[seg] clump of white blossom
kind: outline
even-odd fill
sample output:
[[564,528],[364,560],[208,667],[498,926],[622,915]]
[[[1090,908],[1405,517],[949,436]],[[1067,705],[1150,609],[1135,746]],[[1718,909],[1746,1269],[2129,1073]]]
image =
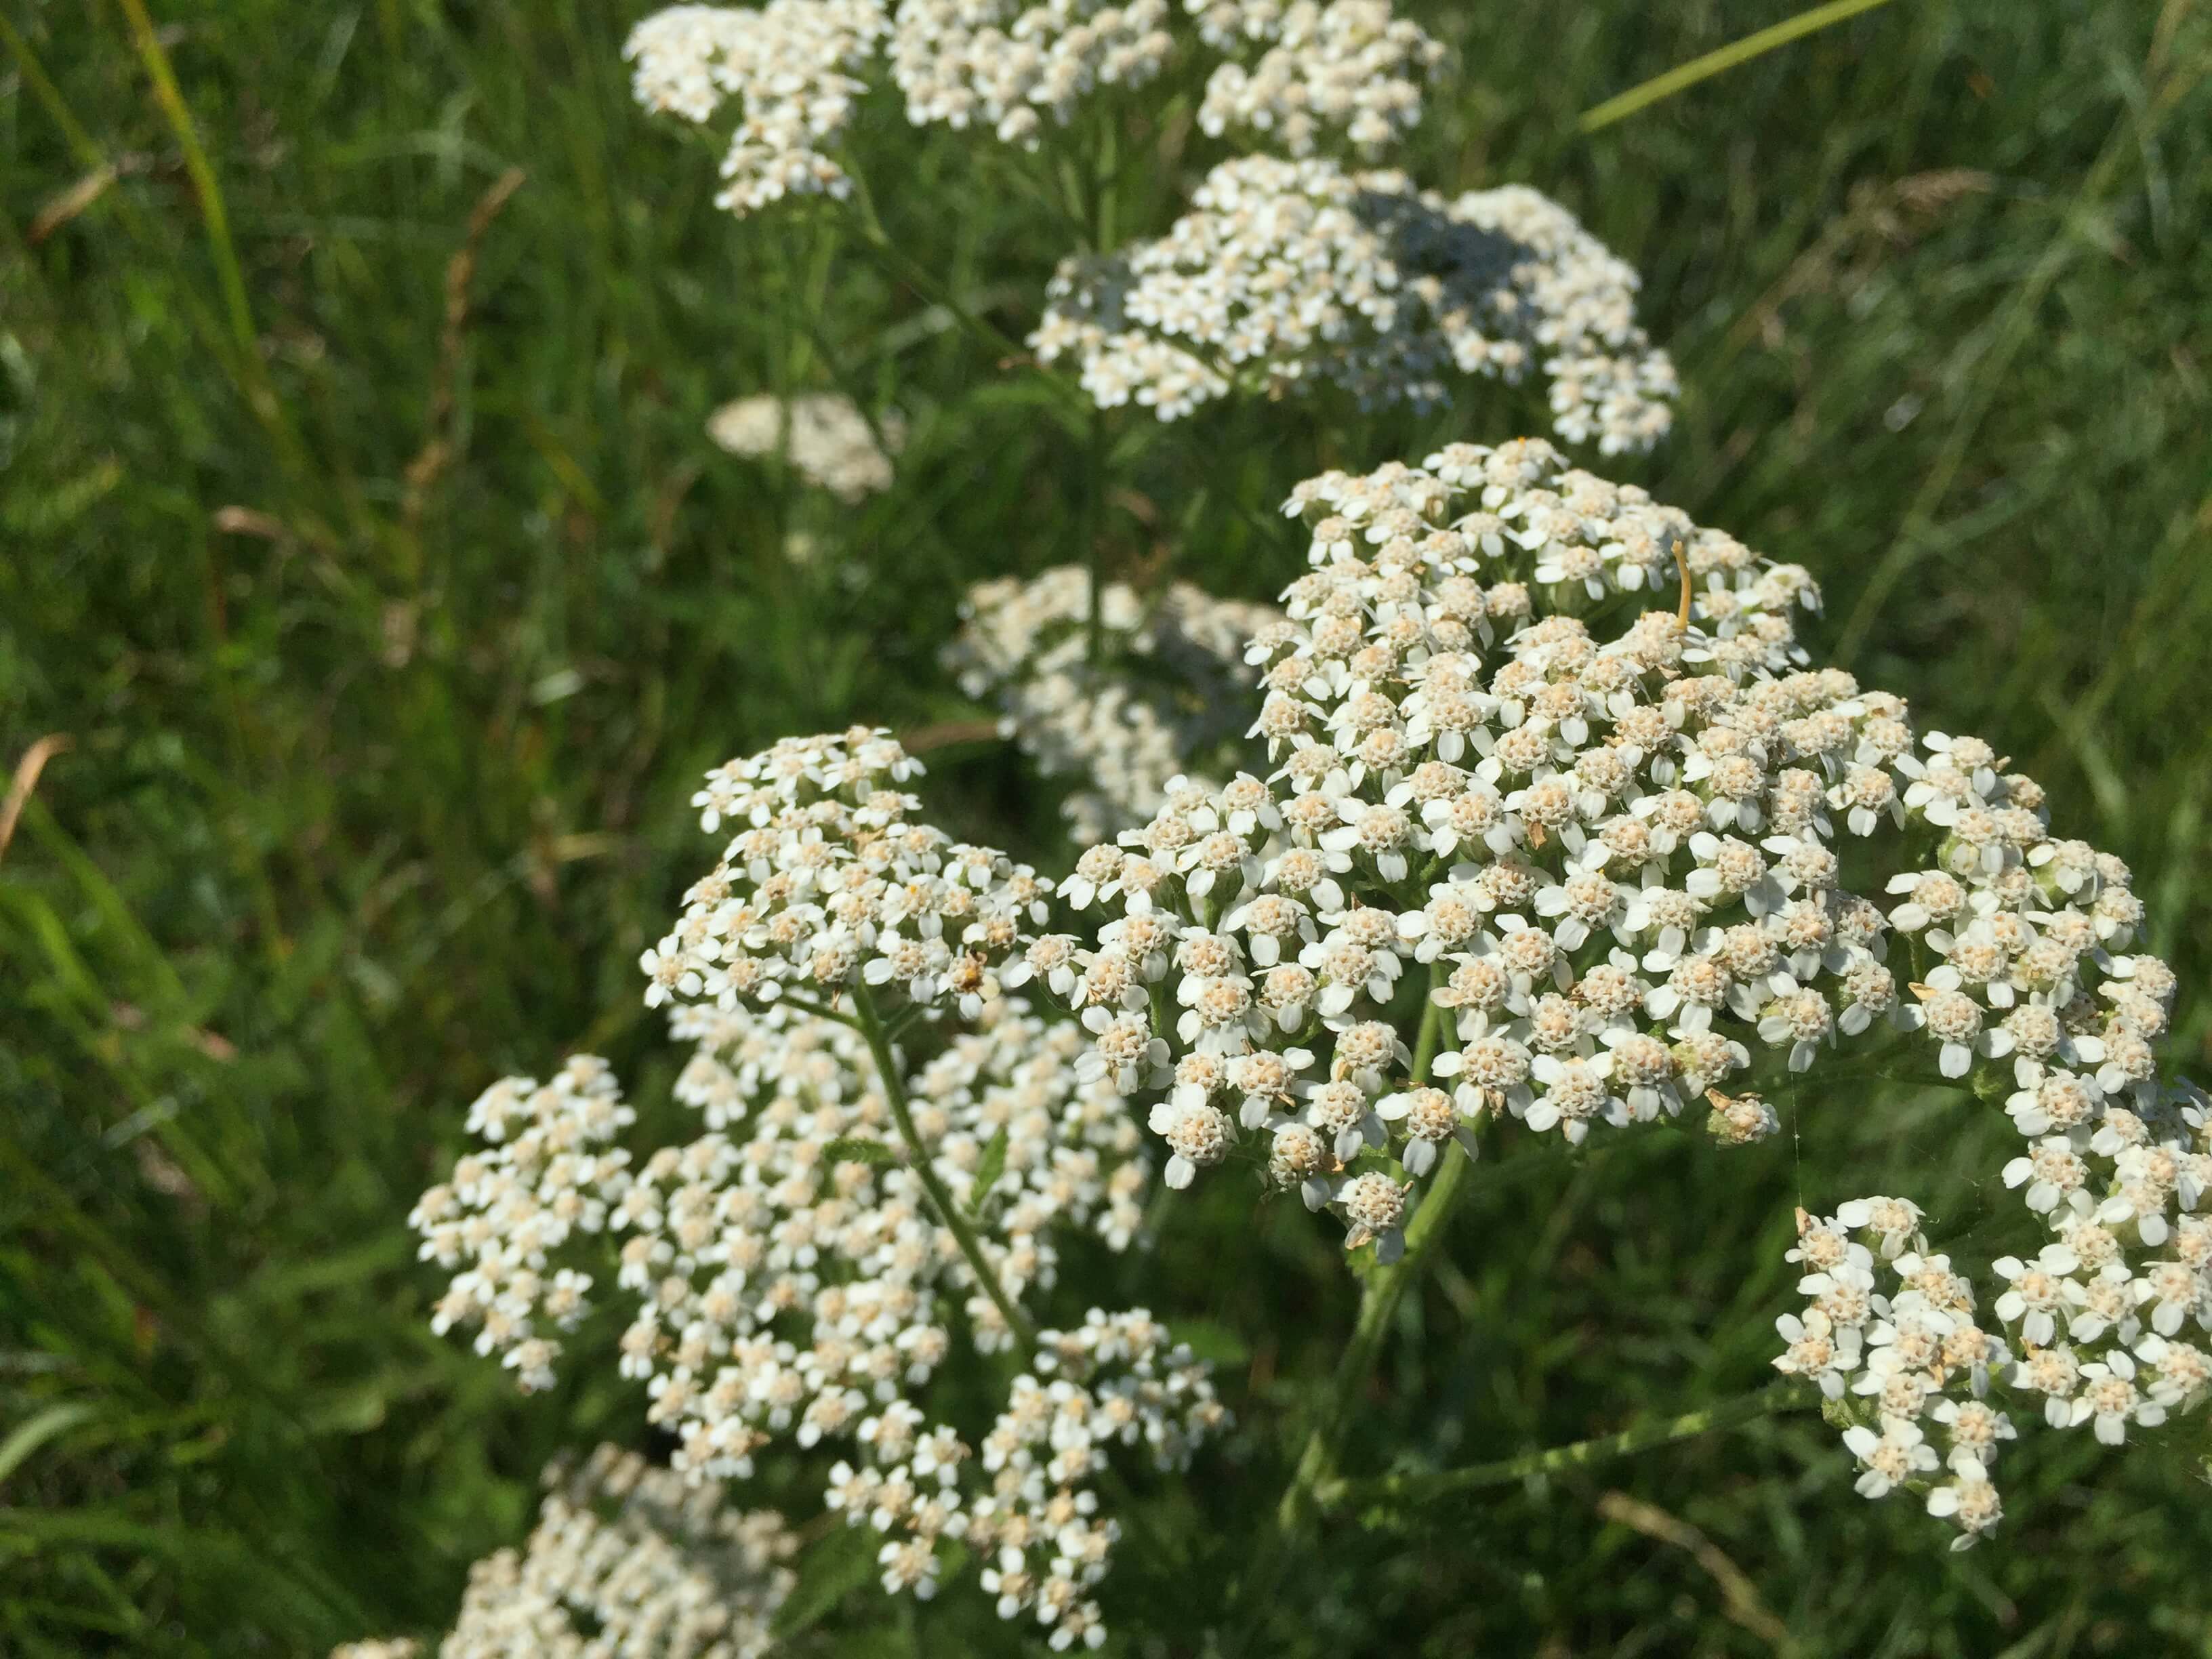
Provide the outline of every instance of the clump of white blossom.
[[[1841,675],[1794,674],[1790,612],[1815,597],[1804,572],[1765,562],[1635,490],[1568,469],[1548,445],[1532,440],[1497,450],[1457,445],[1418,468],[1310,480],[1288,505],[1312,530],[1312,570],[1285,592],[1285,613],[1249,647],[1267,687],[1255,727],[1278,769],[1213,789],[1178,783],[1152,821],[1085,854],[1060,894],[1091,921],[1083,936],[1044,943],[1077,964],[1066,995],[1094,1036],[1089,1068],[1144,1100],[1169,1149],[1171,1186],[1242,1152],[1391,1254],[1415,1183],[1487,1121],[1509,1118],[1577,1142],[1596,1124],[1658,1120],[1711,1097],[1726,1139],[1754,1139],[1769,1122],[1719,1091],[1762,1047],[1803,1066],[1839,1021],[1815,1031],[1812,1002],[1851,999],[1850,1028],[1895,1011],[1876,970],[1880,914],[1838,894],[1825,781],[1781,760],[1780,727],[1850,731],[1869,715]],[[1698,581],[1699,628],[1633,605],[1674,580],[1676,544]],[[1576,614],[1614,605],[1634,619],[1605,644]]]
[[[730,1510],[717,1488],[691,1485],[629,1451],[603,1444],[577,1468],[558,1463],[549,1470],[538,1526],[520,1550],[504,1549],[475,1564],[456,1624],[435,1647],[441,1659],[595,1659],[618,1655],[640,1659],[757,1659],[775,1645],[770,1623],[796,1582],[787,1562],[799,1541],[778,1514]],[[331,1659],[417,1659],[426,1650],[411,1638],[349,1643],[335,1650]]]
[[836,393],[808,393],[787,400],[760,393],[719,407],[708,424],[708,437],[726,453],[748,459],[784,455],[805,478],[849,504],[890,489],[893,481],[893,459],[904,444],[904,419],[895,411],[888,411],[873,425],[850,399]]
[[[1860,1199],[1799,1230],[1806,1311],[1782,1320],[1783,1370],[1820,1387],[1873,1496],[1906,1487],[1975,1538],[2001,1513],[1990,1470],[2014,1421],[1984,1394],[2037,1398],[2046,1423],[2117,1442],[2212,1393],[2212,1361],[2191,1337],[2212,1324],[2212,1106],[2160,1068],[2175,975],[2135,943],[2143,914],[2120,861],[2051,834],[2043,791],[1975,738],[1916,730],[1904,702],[1810,661],[1795,623],[1820,597],[1808,574],[1528,440],[1307,480],[1285,505],[1309,537],[1308,568],[1248,639],[1267,773],[1167,781],[1148,818],[1087,849],[1060,883],[921,821],[911,758],[881,732],[790,740],[712,771],[693,802],[726,849],[640,965],[678,1038],[698,1045],[677,1088],[708,1133],[632,1163],[629,1109],[599,1061],[487,1091],[470,1120],[483,1144],[415,1212],[426,1254],[455,1273],[436,1316],[542,1385],[594,1287],[574,1249],[605,1233],[635,1314],[622,1349],[690,1477],[743,1479],[769,1440],[835,1447],[827,1502],[878,1533],[885,1587],[932,1595],[961,1540],[1006,1617],[1034,1616],[1059,1647],[1103,1639],[1091,1590],[1118,1535],[1092,1479],[1115,1445],[1175,1468],[1224,1419],[1204,1370],[1144,1312],[1094,1312],[1078,1331],[1036,1333],[1022,1302],[1054,1282],[1058,1229],[1129,1243],[1147,1170],[1133,1113],[1162,1141],[1170,1188],[1231,1164],[1339,1220],[1348,1248],[1395,1259],[1420,1203],[1479,1152],[1686,1117],[1731,1146],[1776,1133],[1772,1094],[1818,1080],[1845,1046],[2002,1107],[2026,1144],[2001,1172],[2033,1250],[1963,1268],[1932,1251],[1911,1202]],[[997,1422],[972,1444],[925,1407],[929,1381],[960,1336],[1023,1364]],[[1005,623],[1005,663],[1035,649]]]
[[1802,1315],[1778,1318],[1778,1330],[1788,1345],[1776,1368],[1817,1384],[1844,1425],[1844,1441],[1862,1468],[1856,1490],[1877,1499],[1903,1487],[1924,1488],[1929,1513],[1952,1519],[1961,1528],[1954,1547],[1966,1547],[2000,1521],[2002,1508],[1991,1474],[2001,1444],[2016,1437],[2010,1417],[1988,1402],[1991,1382],[2013,1363],[2003,1337],[1978,1325],[1974,1288],[1944,1255],[1930,1253],[1920,1231],[1920,1208],[1901,1199],[1878,1197],[1846,1202],[1834,1217],[1817,1219],[1800,1212],[1798,1242],[1789,1255],[1806,1270],[1798,1287],[1810,1299]]
[[[2195,1213],[2212,1176],[2212,1121],[2202,1093],[2158,1072],[2174,975],[2132,945],[2142,914],[2119,861],[2050,834],[2041,790],[1973,738],[1914,731],[1903,702],[1808,664],[1791,618],[1818,599],[1808,575],[1525,440],[1498,448],[1454,444],[1424,464],[1309,480],[1286,506],[1310,531],[1310,566],[1249,652],[1267,685],[1256,726],[1276,769],[1213,787],[1177,783],[1152,821],[1086,853],[1060,890],[1085,925],[1031,946],[1093,1036],[1085,1070],[1129,1095],[1165,1144],[1171,1188],[1235,1160],[1341,1218],[1350,1244],[1395,1256],[1425,1180],[1483,1140],[1586,1134],[1693,1113],[1725,1144],[1759,1140],[1778,1127],[1765,1095],[1845,1046],[1920,1048],[1930,1078],[1965,1079],[2007,1109],[2027,1144],[2002,1175],[2050,1239],[2031,1260],[2002,1257],[1984,1375],[2041,1395],[2052,1425],[2093,1424],[2104,1439],[2202,1400],[2212,1371],[2183,1328],[2212,1325],[2212,1221]],[[1896,1336],[1971,1316],[1972,1297],[1875,1304],[1834,1224],[1806,1236],[1865,1328],[1855,1347],[1834,1308],[1829,1361],[1885,1415],[1918,1384],[1893,1380],[1922,1345]],[[1923,1266],[1916,1211],[1887,1200],[1845,1208]],[[1957,1457],[1939,1509],[1976,1532],[1995,1516]]]
[[[1083,1231],[1122,1249],[1138,1231],[1147,1173],[1139,1134],[1111,1089],[1082,1076],[1083,1031],[1038,1018],[1012,990],[1038,972],[1037,952],[1016,950],[1045,917],[1045,884],[1002,854],[957,842],[914,817],[918,803],[899,787],[920,769],[886,734],[858,728],[842,736],[791,740],[714,770],[695,799],[707,829],[730,835],[722,860],[688,892],[678,927],[643,957],[649,1006],[669,1006],[672,1035],[696,1046],[674,1088],[707,1133],[637,1158],[619,1142],[635,1120],[604,1061],[575,1058],[550,1083],[496,1083],[471,1108],[470,1129],[484,1143],[416,1206],[423,1255],[454,1274],[435,1324],[476,1330],[478,1352],[501,1353],[526,1389],[544,1386],[604,1278],[633,1310],[619,1367],[647,1393],[647,1420],[676,1437],[675,1469],[689,1480],[744,1480],[770,1441],[839,1455],[827,1473],[826,1504],[880,1533],[885,1587],[933,1595],[955,1541],[989,1559],[1000,1608],[1046,1625],[1055,1646],[1103,1639],[1091,1590],[1119,1534],[1091,1486],[1109,1446],[1144,1444],[1161,1467],[1178,1467],[1224,1419],[1203,1367],[1142,1311],[1095,1316],[1079,1333],[1034,1334],[1015,1308],[1055,1282],[1059,1233]],[[918,1402],[959,1339],[1029,1364],[981,1453]]]
[[962,605],[963,626],[943,655],[967,695],[1000,708],[1002,730],[1048,775],[1071,774],[1083,781],[1061,804],[1078,842],[1089,845],[1152,815],[1161,805],[1169,781],[1243,737],[1243,707],[1258,680],[1243,659],[1245,642],[1280,613],[1267,606],[1215,598],[1188,582],[1174,582],[1155,596],[1141,595],[1124,582],[1108,583],[1100,590],[1105,650],[1096,663],[1091,654],[1091,583],[1081,567],[1060,567],[1028,580],[998,578],[973,586]]
[[[1340,130],[1361,153],[1373,155],[1418,125],[1422,114],[1422,85],[1443,63],[1446,49],[1411,21],[1395,16],[1387,0],[1185,0],[1206,45],[1231,57],[1211,74],[1198,118],[1202,130],[1217,137],[1231,132],[1266,141],[1296,157],[1311,155],[1323,133]],[[1254,43],[1265,43],[1267,50],[1249,66],[1235,58]]]
[[716,204],[742,215],[791,196],[848,194],[851,179],[828,152],[849,122],[866,84],[855,76],[874,55],[890,26],[882,0],[773,0],[759,9],[683,4],[653,14],[635,26],[623,54],[634,64],[633,94],[647,109],[704,124],[733,95],[742,99],[742,114],[720,169],[726,182]]
[[1453,201],[1419,189],[1401,172],[1352,172],[1334,162],[1247,156],[1217,166],[1194,195],[1194,207],[1159,239],[1107,255],[1066,259],[1048,286],[1048,308],[1030,342],[1042,362],[1074,358],[1085,388],[1102,407],[1135,403],[1170,421],[1240,388],[1278,395],[1315,381],[1342,387],[1368,408],[1404,403],[1425,410],[1449,401],[1451,376],[1485,375],[1514,384],[1538,368],[1547,375],[1556,431],[1570,442],[1595,440],[1602,453],[1650,449],[1671,425],[1675,372],[1634,319],[1638,275],[1554,202],[1522,185],[1468,193]]
[[705,124],[730,100],[741,106],[717,204],[743,215],[793,195],[848,195],[853,181],[836,155],[867,84],[861,76],[882,54],[912,124],[988,128],[1000,141],[1035,148],[1049,123],[1067,126],[1085,100],[1107,88],[1140,87],[1160,75],[1194,44],[1227,58],[1209,82],[1199,119],[1209,133],[1264,134],[1299,155],[1334,136],[1370,155],[1419,121],[1422,83],[1441,62],[1442,48],[1412,22],[1395,18],[1387,1],[1185,0],[1194,24],[1179,20],[1170,0],[773,0],[762,9],[683,4],[653,15],[636,26],[625,46],[637,100],[647,108]]

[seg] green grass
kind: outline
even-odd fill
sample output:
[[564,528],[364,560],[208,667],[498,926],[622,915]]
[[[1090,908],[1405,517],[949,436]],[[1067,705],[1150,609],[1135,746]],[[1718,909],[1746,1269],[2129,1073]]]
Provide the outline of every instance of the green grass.
[[[712,154],[633,110],[616,48],[641,8],[574,0],[173,1],[158,21],[228,221],[228,247],[116,0],[6,0],[0,84],[0,759],[67,732],[0,864],[0,1654],[290,1655],[448,1617],[469,1560],[526,1529],[536,1469],[556,1446],[641,1430],[630,1389],[584,1379],[526,1404],[498,1371],[431,1335],[404,1217],[487,1079],[596,1049],[647,1095],[666,1077],[631,964],[703,852],[683,803],[702,768],[787,732],[958,714],[934,658],[966,582],[1073,558],[1081,449],[1034,393],[863,256],[793,218],[736,223],[712,209]],[[1583,138],[1579,110],[1790,12],[1764,0],[1499,0],[1426,12],[1462,58],[1407,165],[1439,188],[1525,179],[1558,195],[1648,275],[1644,308],[1688,388],[1675,436],[1625,475],[1823,580],[1836,659],[1913,700],[1927,726],[1983,733],[2051,787],[2059,825],[2126,857],[2184,982],[2179,1048],[2212,1071],[2212,33],[2201,5],[1899,0]],[[1820,1426],[1782,1421],[1425,1515],[1409,1534],[1340,1530],[1301,1583],[1316,1646],[1332,1652],[1764,1653],[1694,1554],[1597,1516],[1609,1482],[1701,1528],[1808,1656],[2212,1653],[2212,1495],[2174,1434],[2116,1456],[2076,1444],[2023,1452],[2001,1538],[1954,1557],[1908,1504],[1866,1505]],[[1780,1253],[1792,1203],[1897,1188],[1966,1223],[2008,1129],[1931,1102],[1807,1095],[1796,1136],[1728,1164],[1688,1144],[1542,1166],[1474,1201],[1449,1273],[1409,1310],[1354,1453],[1472,1462],[1697,1407],[1757,1383],[1788,1285]],[[1219,1267],[1246,1200],[1225,1190],[1173,1212],[1157,1284],[1240,1334],[1255,1361],[1226,1375],[1247,1429],[1170,1513],[1186,1570],[1116,1575],[1116,1608],[1209,1607],[1226,1521],[1273,1498],[1284,1470],[1270,1403],[1325,1363],[1357,1290],[1304,1217],[1274,1213],[1234,1278]],[[1492,395],[1430,421],[1224,411],[1130,461],[1193,576],[1259,596],[1296,560],[1267,509],[1304,474],[1537,426],[1534,404]],[[862,149],[894,234],[1000,328],[1022,332],[1057,246],[957,141],[909,145],[895,109],[870,109]],[[892,392],[915,428],[898,491],[839,514],[705,446],[700,425],[724,397],[807,382]],[[939,769],[945,810],[1048,854],[1050,816],[1007,757],[983,752]],[[477,205],[509,167],[526,178],[480,235],[463,325],[446,331],[446,276]],[[802,574],[779,550],[803,525],[836,551]],[[1116,558],[1151,550],[1136,520],[1115,515]]]

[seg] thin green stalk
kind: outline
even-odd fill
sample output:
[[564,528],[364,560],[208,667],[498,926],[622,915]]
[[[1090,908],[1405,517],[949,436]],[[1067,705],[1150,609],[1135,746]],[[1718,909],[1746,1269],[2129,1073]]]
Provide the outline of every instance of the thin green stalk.
[[5,15],[0,15],[0,42],[9,46],[23,79],[58,125],[79,163],[92,171],[110,165],[96,141],[75,117],[56,84],[44,69],[27,39]]
[[824,216],[813,225],[813,244],[801,289],[797,326],[790,331],[787,343],[791,356],[790,380],[794,386],[802,386],[811,368],[811,356],[817,349],[821,320],[824,315],[830,280],[842,240],[839,221]]
[[1094,248],[1101,255],[1112,252],[1117,239],[1117,204],[1115,198],[1119,131],[1119,123],[1110,110],[1103,120],[1095,173],[1096,191]]
[[951,1233],[983,1291],[1004,1318],[1025,1355],[1035,1351],[1038,1342],[1036,1327],[1000,1283],[973,1225],[935,1170],[914,1121],[902,1071],[891,1047],[890,1037],[866,985],[855,985],[851,991],[856,1015],[853,1022],[871,1050],[896,1126],[913,1156],[912,1165],[943,1225]]
[[1324,1511],[1375,1509],[1374,1524],[1389,1524],[1429,1504],[1467,1493],[1517,1484],[1530,1478],[1589,1466],[1741,1425],[1761,1419],[1818,1407],[1819,1395],[1796,1383],[1776,1384],[1697,1411],[1636,1425],[1618,1432],[1461,1468],[1352,1481],[1338,1479],[1324,1482],[1315,1490],[1315,1502]]
[[[1090,592],[1088,657],[1094,670],[1104,661],[1106,638],[1103,602],[1105,586],[1104,556],[1102,546],[1110,446],[1105,410],[1094,403],[1090,409],[1086,446],[1084,539]],[[1112,178],[1117,135],[1111,113],[1098,122],[1090,170],[1094,188],[1093,218],[1090,237],[1093,251],[1102,256],[1109,252],[1114,243],[1115,219]]]
[[1667,71],[1588,110],[1578,119],[1577,126],[1584,135],[1598,131],[1706,79],[1739,65],[1805,35],[1887,3],[1889,0],[1832,0]]
[[1085,456],[1085,490],[1080,529],[1089,584],[1087,659],[1094,671],[1104,662],[1106,634],[1103,605],[1105,578],[1103,540],[1108,440],[1105,410],[1093,404],[1089,415]]
[[[1328,1395],[1310,1431],[1291,1486],[1279,1505],[1279,1523],[1293,1529],[1304,1524],[1314,1485],[1333,1474],[1336,1452],[1350,1418],[1352,1403],[1360,1394],[1403,1297],[1441,1239],[1448,1216],[1464,1191],[1472,1159],[1449,1152],[1406,1231],[1404,1251],[1397,1261],[1375,1269],[1367,1279],[1353,1332],[1342,1353]],[[1429,990],[1409,1075],[1413,1086],[1425,1085],[1450,1013],[1434,1000],[1445,977],[1442,961],[1431,964]]]
[[1278,1523],[1295,1534],[1310,1522],[1315,1487],[1334,1476],[1336,1456],[1352,1415],[1352,1409],[1375,1364],[1405,1295],[1419,1277],[1444,1233],[1444,1224],[1466,1190],[1473,1160],[1454,1149],[1446,1157],[1405,1235],[1405,1251],[1397,1261],[1375,1269],[1368,1277],[1354,1328],[1342,1352],[1321,1410],[1308,1437],[1293,1480],[1279,1505]]
[[262,361],[256,327],[229,225],[225,199],[165,50],[142,0],[120,0],[139,54],[152,82],[155,96],[179,143],[186,171],[193,184],[234,336],[240,377],[249,404],[276,444],[282,461],[295,473],[301,470],[305,457]]

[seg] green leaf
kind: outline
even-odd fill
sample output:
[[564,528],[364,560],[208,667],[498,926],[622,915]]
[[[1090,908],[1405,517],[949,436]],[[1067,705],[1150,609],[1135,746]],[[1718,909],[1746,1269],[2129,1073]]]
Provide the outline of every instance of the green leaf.
[[74,1401],[52,1405],[17,1426],[0,1444],[0,1481],[3,1481],[39,1448],[39,1447],[94,1416],[97,1408],[89,1402]]
[[1008,1129],[1002,1124],[984,1150],[975,1172],[969,1208],[971,1216],[980,1216],[990,1201],[992,1190],[1005,1172],[1008,1146]]
[[871,1579],[876,1569],[877,1534],[866,1528],[841,1527],[807,1550],[800,1564],[799,1583],[779,1611],[775,1622],[775,1635],[786,1640],[815,1626],[847,1596]]
[[879,1167],[892,1165],[900,1161],[894,1148],[887,1142],[869,1137],[842,1137],[830,1141],[823,1150],[823,1160],[830,1164],[846,1162],[860,1162]]
[[1176,1322],[1170,1327],[1170,1337],[1187,1346],[1196,1358],[1224,1366],[1239,1366],[1249,1361],[1249,1346],[1239,1333],[1219,1322],[1202,1319]]

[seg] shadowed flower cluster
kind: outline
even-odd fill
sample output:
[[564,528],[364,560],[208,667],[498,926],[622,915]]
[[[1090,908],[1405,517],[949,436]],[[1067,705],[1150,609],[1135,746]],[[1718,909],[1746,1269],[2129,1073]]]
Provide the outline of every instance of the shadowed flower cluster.
[[1539,368],[1548,379],[1556,431],[1569,441],[1595,441],[1603,453],[1649,449],[1669,428],[1677,386],[1672,365],[1635,321],[1636,273],[1547,198],[1521,185],[1469,193],[1450,202],[1395,172],[1353,172],[1333,162],[1247,156],[1217,166],[1194,195],[1194,207],[1161,238],[1107,255],[1066,259],[1049,285],[1048,312],[1030,341],[1042,362],[1073,357],[1091,397],[1107,408],[1133,402],[1170,421],[1242,387],[1278,395],[1315,382],[1342,387],[1365,409],[1402,404],[1425,410],[1451,400],[1450,377],[1481,375],[1515,384]]
[[963,607],[963,625],[943,655],[968,695],[1000,708],[1002,729],[1049,775],[1072,774],[1081,781],[1061,806],[1079,843],[1100,841],[1158,811],[1169,781],[1200,761],[1236,749],[1245,723],[1240,710],[1257,679],[1243,658],[1247,641],[1279,613],[1266,606],[1214,598],[1190,583],[1176,582],[1147,598],[1123,583],[1108,583],[1102,591],[1102,651],[1093,659],[1090,582],[1083,568],[1060,566],[1028,581],[999,578],[971,587]]
[[[731,1511],[716,1489],[692,1486],[626,1450],[603,1444],[577,1468],[561,1462],[548,1469],[538,1525],[520,1550],[503,1549],[474,1565],[456,1624],[434,1650],[443,1659],[591,1659],[621,1654],[635,1659],[758,1659],[775,1647],[770,1623],[796,1581],[787,1563],[799,1543],[778,1514]],[[331,1659],[422,1659],[431,1650],[410,1638],[346,1644]]]

